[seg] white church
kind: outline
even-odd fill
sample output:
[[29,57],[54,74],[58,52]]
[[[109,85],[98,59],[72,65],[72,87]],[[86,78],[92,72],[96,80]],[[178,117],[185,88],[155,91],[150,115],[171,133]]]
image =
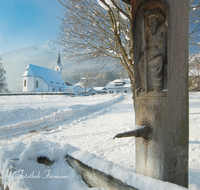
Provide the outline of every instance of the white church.
[[63,68],[61,62],[60,56],[60,52],[59,51],[58,57],[57,64],[56,62],[55,70],[50,69],[34,65],[30,64],[28,66],[25,71],[23,75],[23,92],[64,92],[67,87],[66,83],[62,80],[62,70]]

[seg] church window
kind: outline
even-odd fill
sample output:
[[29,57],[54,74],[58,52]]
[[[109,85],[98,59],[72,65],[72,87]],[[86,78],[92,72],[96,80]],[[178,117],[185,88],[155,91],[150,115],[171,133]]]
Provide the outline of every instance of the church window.
[[59,88],[59,92],[61,92],[61,88]]
[[56,83],[59,84],[59,82]]
[[24,80],[24,88],[26,85],[26,80]]
[[38,88],[38,81],[36,81],[36,88]]
[[53,81],[50,81],[50,83],[53,83]]
[[61,84],[64,85],[64,83]]
[[55,91],[55,87],[53,87],[53,91]]

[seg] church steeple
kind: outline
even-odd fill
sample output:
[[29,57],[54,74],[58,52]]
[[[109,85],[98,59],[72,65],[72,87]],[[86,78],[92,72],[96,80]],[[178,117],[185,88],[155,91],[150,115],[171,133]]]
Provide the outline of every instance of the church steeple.
[[63,67],[61,63],[60,54],[60,50],[59,50],[57,63],[56,64],[55,69],[62,77],[62,71]]

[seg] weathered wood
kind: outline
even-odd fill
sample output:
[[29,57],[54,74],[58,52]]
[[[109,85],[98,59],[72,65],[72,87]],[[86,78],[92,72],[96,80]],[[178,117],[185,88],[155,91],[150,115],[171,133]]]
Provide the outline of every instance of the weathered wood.
[[70,166],[76,170],[82,177],[83,180],[89,187],[104,188],[108,190],[135,190],[137,189],[124,183],[121,180],[117,179],[110,175],[104,173],[85,164],[84,164],[80,161],[68,155],[65,156],[66,160]]
[[[136,10],[133,16],[133,42],[135,86],[136,91],[135,98],[135,125],[142,126],[145,121],[151,123],[153,133],[150,141],[146,142],[141,138],[136,138],[136,172],[153,178],[177,184],[187,188],[188,186],[188,147],[189,135],[188,92],[188,7],[188,0],[131,0],[136,2]],[[143,9],[145,12],[145,28],[147,47],[147,66],[148,78],[145,76],[144,51],[142,31],[142,23]],[[145,93],[144,85],[145,79],[148,79],[148,92]]]

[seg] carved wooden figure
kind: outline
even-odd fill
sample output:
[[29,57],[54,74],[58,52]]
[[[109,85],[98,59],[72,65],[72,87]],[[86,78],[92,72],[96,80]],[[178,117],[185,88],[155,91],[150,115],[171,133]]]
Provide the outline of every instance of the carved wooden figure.
[[[147,38],[144,38],[145,41],[142,46],[138,65],[140,75],[141,85],[141,92],[146,91],[146,92],[154,90],[155,91],[159,92],[164,89],[164,68],[166,67],[167,42],[167,28],[165,24],[164,25],[165,18],[163,14],[156,8],[155,8],[148,10],[143,18],[146,18],[146,22],[143,20],[147,25],[146,26],[146,31],[143,27],[142,31],[144,36],[147,36]],[[144,33],[147,31],[147,34]],[[146,54],[143,52],[146,51]]]

